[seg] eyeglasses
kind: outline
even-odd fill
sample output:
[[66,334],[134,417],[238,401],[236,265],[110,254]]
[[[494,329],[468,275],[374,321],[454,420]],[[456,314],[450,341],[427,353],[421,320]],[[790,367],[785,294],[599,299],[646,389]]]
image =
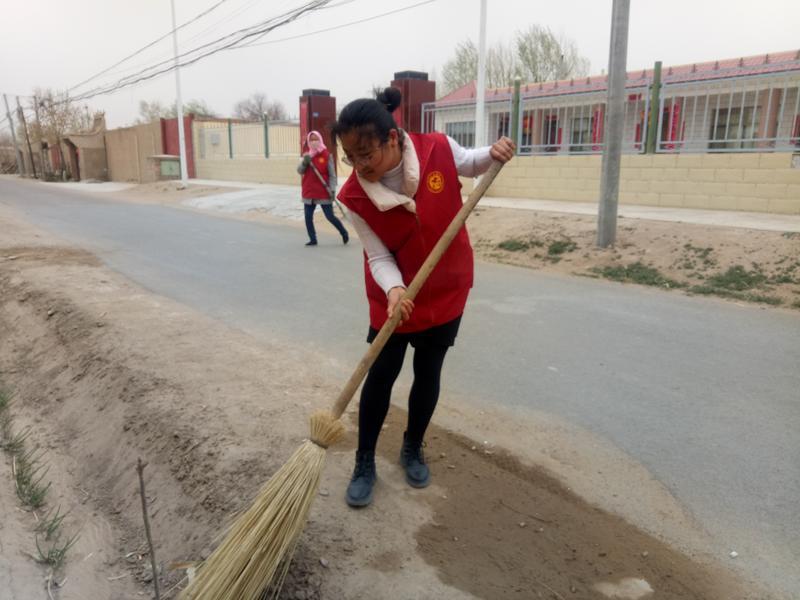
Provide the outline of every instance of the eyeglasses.
[[363,166],[367,166],[372,164],[378,151],[380,151],[382,157],[382,151],[384,144],[381,144],[368,153],[352,157],[348,156],[344,156],[341,161],[350,167]]

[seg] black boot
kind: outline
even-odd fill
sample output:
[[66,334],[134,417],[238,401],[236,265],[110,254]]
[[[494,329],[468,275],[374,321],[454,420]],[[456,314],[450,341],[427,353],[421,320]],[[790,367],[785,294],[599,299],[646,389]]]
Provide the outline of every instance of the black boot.
[[374,451],[365,451],[363,452],[356,452],[356,459],[354,471],[346,493],[346,503],[352,507],[364,507],[372,502],[373,488],[376,478],[376,471]]
[[421,443],[412,443],[408,441],[406,433],[404,431],[404,439],[399,461],[405,470],[407,483],[413,487],[418,488],[423,488],[428,486],[430,482],[430,472],[428,467],[425,463]]

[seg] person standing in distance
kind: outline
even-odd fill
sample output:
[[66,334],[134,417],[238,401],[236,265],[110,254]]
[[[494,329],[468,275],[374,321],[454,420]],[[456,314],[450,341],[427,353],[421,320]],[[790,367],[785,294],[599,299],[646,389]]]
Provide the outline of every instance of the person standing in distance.
[[334,214],[332,205],[337,186],[337,179],[334,164],[319,131],[312,131],[307,134],[306,143],[307,151],[303,156],[297,171],[302,177],[301,195],[304,204],[305,222],[309,240],[305,246],[316,246],[318,242],[313,221],[313,217],[316,206],[320,206],[326,219],[335,227],[342,237],[343,244],[347,244],[349,240],[349,235],[343,224]]
[[469,151],[441,133],[418,134],[401,131],[391,116],[402,100],[400,90],[388,87],[374,99],[357,99],[345,106],[331,130],[345,153],[344,161],[355,168],[337,197],[349,209],[350,219],[364,247],[364,268],[370,320],[367,341],[371,343],[386,320],[400,309],[402,319],[368,373],[362,389],[359,408],[359,437],[353,474],[345,495],[349,506],[362,507],[371,503],[376,476],[375,447],[389,407],[392,387],[400,372],[409,343],[414,349],[414,380],[409,394],[407,427],[399,458],[408,484],[419,489],[429,485],[431,475],[422,451],[424,435],[437,404],[442,366],[448,348],[453,347],[473,279],[473,254],[466,228],[462,228],[414,300],[399,301],[411,280],[462,205],[460,176],[473,177],[485,172],[494,160],[506,162],[512,159],[515,145],[504,136],[490,146]]

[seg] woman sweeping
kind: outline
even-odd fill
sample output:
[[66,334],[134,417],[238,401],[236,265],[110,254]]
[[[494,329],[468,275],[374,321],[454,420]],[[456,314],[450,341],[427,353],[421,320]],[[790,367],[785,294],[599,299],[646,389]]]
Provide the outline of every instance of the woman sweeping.
[[431,476],[423,455],[422,442],[439,396],[441,370],[446,353],[454,343],[473,278],[473,256],[467,232],[463,227],[413,302],[399,299],[423,262],[462,204],[459,176],[473,177],[487,171],[493,159],[506,162],[514,156],[514,144],[505,136],[490,146],[469,151],[461,147],[452,139],[440,133],[414,134],[399,130],[391,114],[401,102],[400,90],[387,87],[376,99],[358,99],[345,106],[333,128],[334,139],[339,138],[348,163],[355,169],[337,196],[350,210],[352,223],[364,246],[366,291],[369,303],[370,323],[367,341],[371,343],[386,319],[400,309],[401,321],[368,373],[362,389],[359,411],[359,438],[354,471],[345,497],[348,504],[356,508],[370,504],[376,478],[375,447],[390,404],[391,389],[400,371],[409,343],[414,349],[414,380],[409,394],[408,421],[400,456],[407,484],[419,488],[428,486]]
[[296,171],[303,176],[301,192],[304,205],[305,222],[309,240],[305,246],[316,246],[318,242],[313,221],[314,212],[317,205],[320,206],[327,220],[335,227],[342,237],[343,244],[347,244],[349,236],[347,231],[339,219],[334,215],[332,203],[334,198],[337,182],[335,169],[329,153],[319,132],[313,130],[307,134],[306,144],[308,151],[304,156]]

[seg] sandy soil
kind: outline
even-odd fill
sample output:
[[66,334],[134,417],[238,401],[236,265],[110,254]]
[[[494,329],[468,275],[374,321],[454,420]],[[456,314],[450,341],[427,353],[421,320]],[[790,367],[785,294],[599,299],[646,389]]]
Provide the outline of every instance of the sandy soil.
[[[328,381],[306,367],[327,358],[288,340],[257,341],[170,300],[149,293],[101,265],[93,255],[66,246],[25,224],[14,214],[2,212],[0,224],[0,382],[15,393],[14,427],[32,426],[31,442],[47,449],[53,490],[51,501],[71,510],[67,526],[82,534],[57,580],[66,583],[52,593],[59,598],[133,598],[149,595],[148,562],[135,467],[138,456],[145,460],[150,512],[163,587],[172,597],[184,574],[169,565],[206,557],[225,525],[307,435],[306,417],[313,409],[329,407],[343,381]],[[736,599],[772,597],[716,562],[702,530],[649,474],[614,448],[545,415],[490,412],[471,407],[445,393],[427,444],[435,485],[418,491],[406,486],[396,459],[406,414],[394,406],[379,447],[379,480],[373,505],[362,511],[349,510],[343,502],[354,450],[354,404],[346,415],[350,433],[344,442],[331,449],[320,492],[281,598],[305,599],[520,598],[581,598]],[[0,566],[29,579],[31,519],[4,522]],[[0,468],[4,516],[13,504],[12,482]],[[48,598],[40,579],[38,597]],[[635,592],[647,585],[654,593]]]

